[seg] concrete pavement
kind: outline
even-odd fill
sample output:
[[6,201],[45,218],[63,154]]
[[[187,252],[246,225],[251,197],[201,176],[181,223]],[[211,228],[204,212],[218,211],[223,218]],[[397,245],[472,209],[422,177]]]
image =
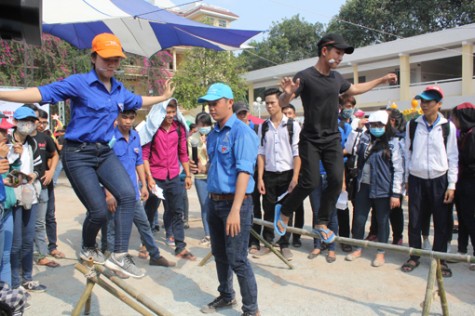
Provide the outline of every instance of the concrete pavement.
[[[370,266],[376,250],[364,250],[363,257],[353,262],[345,262],[343,253],[338,246],[337,262],[328,264],[323,254],[312,260],[306,259],[313,242],[305,236],[302,248],[291,248],[294,255],[292,262],[295,268],[290,271],[273,253],[259,259],[250,258],[256,275],[259,293],[258,301],[262,315],[392,315],[421,315],[421,304],[424,299],[429,263],[429,259],[423,259],[420,267],[409,274],[400,272],[400,265],[408,258],[400,254],[386,254],[386,265],[379,268]],[[201,306],[213,300],[217,293],[217,282],[214,261],[210,260],[203,268],[197,264],[211,249],[199,245],[203,232],[197,197],[194,188],[189,191],[190,213],[190,229],[186,230],[186,240],[189,248],[199,259],[194,262],[180,260],[175,268],[150,267],[147,261],[137,258],[136,263],[147,271],[147,275],[141,280],[127,279],[127,283],[136,288],[175,315],[202,315],[199,310]],[[81,243],[81,226],[86,211],[72,190],[66,178],[61,177],[56,190],[56,210],[58,225],[59,249],[66,253],[67,259],[56,260],[62,265],[58,268],[48,268],[34,265],[33,278],[48,287],[47,293],[32,293],[31,307],[24,315],[70,315],[87,283],[85,277],[74,269]],[[451,315],[475,315],[475,272],[469,271],[466,263],[451,264],[454,276],[444,280]],[[135,311],[96,285],[93,292],[91,315],[137,315]],[[169,259],[175,260],[172,249],[165,244],[163,229],[155,235],[162,253]],[[136,257],[140,241],[135,227],[130,244],[130,253]],[[240,296],[237,292],[238,307],[220,312],[216,315],[240,315]],[[432,306],[431,315],[441,315],[440,304],[436,296]],[[310,228],[311,219],[310,204],[306,202],[306,228]],[[403,241],[407,245],[407,234]],[[235,279],[235,290],[239,289]],[[164,212],[160,206],[160,216]]]

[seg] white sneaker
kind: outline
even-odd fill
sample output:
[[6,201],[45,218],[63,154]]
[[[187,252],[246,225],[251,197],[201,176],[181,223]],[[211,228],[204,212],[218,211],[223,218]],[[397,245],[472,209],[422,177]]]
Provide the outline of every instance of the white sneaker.
[[432,247],[429,239],[424,239],[423,242],[422,248],[425,250],[432,250]]
[[206,247],[210,246],[210,238],[209,236],[205,236],[200,242],[200,245]]
[[111,270],[120,272],[128,276],[135,278],[141,278],[145,275],[144,271],[136,266],[132,258],[128,253],[121,255],[115,254],[117,253],[112,253],[105,263],[105,266]]

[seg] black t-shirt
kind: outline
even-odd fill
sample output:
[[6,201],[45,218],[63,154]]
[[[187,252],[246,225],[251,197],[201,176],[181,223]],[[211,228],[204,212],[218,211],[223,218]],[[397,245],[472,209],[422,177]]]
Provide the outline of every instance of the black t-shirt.
[[48,163],[48,159],[50,159],[53,155],[56,150],[56,146],[53,139],[49,136],[41,132],[37,132],[37,134],[32,137],[36,140],[39,151],[41,157],[44,170],[49,170]]
[[344,79],[339,72],[333,71],[327,76],[320,74],[313,66],[295,74],[294,81],[300,77],[300,86],[295,95],[301,97],[304,110],[304,124],[299,138],[318,144],[322,144],[332,141],[341,137],[338,127],[338,115],[339,95],[350,88],[351,83]]

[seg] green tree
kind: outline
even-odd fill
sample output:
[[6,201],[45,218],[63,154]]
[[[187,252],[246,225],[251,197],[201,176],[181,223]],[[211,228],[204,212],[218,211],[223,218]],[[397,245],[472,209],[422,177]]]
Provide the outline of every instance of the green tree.
[[347,41],[357,47],[365,46],[376,43],[389,41],[441,30],[475,22],[475,2],[471,0],[421,0],[417,1],[409,0],[348,0],[340,9],[339,14],[332,19],[328,26],[328,32],[336,32],[342,34]]
[[296,15],[289,19],[284,19],[279,22],[273,22],[268,34],[267,38],[260,42],[252,41],[249,45],[254,47],[244,51],[239,57],[246,66],[247,70],[252,70],[259,69],[312,57],[317,56],[317,43],[324,30],[324,24],[317,22],[313,24],[306,21],[298,15]]
[[245,71],[239,59],[230,52],[224,51],[217,51],[201,48],[194,48],[186,51],[184,61],[180,65],[173,79],[176,86],[176,90],[174,95],[182,106],[187,109],[198,107],[197,98],[205,94],[210,84],[217,82],[223,82],[229,85],[233,91],[235,100],[245,100],[247,89],[246,83],[241,76]]

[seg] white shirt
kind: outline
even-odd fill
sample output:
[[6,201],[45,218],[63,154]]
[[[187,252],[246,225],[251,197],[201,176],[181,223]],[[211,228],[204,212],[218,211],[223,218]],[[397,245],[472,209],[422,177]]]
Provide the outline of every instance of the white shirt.
[[269,120],[271,119],[266,120],[269,128],[265,134],[265,138],[262,145],[261,138],[262,140],[262,128],[265,123],[260,125],[258,131],[259,145],[258,154],[264,157],[265,162],[264,167],[265,171],[276,172],[282,172],[294,169],[293,162],[294,157],[299,156],[298,149],[299,136],[301,129],[297,121],[293,120],[293,133],[292,146],[290,145],[289,134],[287,127],[288,118],[284,115],[282,120],[276,129],[273,123]]
[[405,148],[406,166],[405,179],[407,184],[409,174],[424,179],[432,179],[437,178],[447,173],[448,177],[448,189],[455,189],[455,185],[457,181],[458,167],[458,152],[456,136],[456,127],[450,122],[450,131],[447,141],[447,149],[445,147],[442,128],[442,124],[447,123],[447,120],[439,113],[440,118],[436,125],[429,131],[422,115],[416,119],[417,123],[411,152],[410,147],[411,141],[409,127],[410,122],[408,122],[406,127]]

